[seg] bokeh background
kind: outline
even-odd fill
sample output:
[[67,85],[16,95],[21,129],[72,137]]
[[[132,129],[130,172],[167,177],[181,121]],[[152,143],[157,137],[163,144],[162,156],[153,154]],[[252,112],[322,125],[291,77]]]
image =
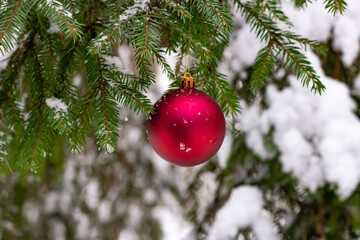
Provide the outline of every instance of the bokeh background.
[[[207,163],[196,167],[186,168],[173,166],[157,156],[148,143],[145,128],[146,118],[121,106],[121,137],[113,154],[106,154],[97,147],[94,138],[89,138],[82,154],[71,154],[63,143],[58,144],[58,153],[45,163],[43,178],[19,175],[0,177],[0,239],[42,239],[63,240],[68,239],[171,240],[286,239],[360,239],[360,10],[360,0],[348,0],[348,9],[344,14],[334,16],[326,11],[322,1],[315,1],[303,10],[294,9],[292,1],[283,1],[283,9],[295,26],[280,25],[284,29],[289,28],[303,36],[320,41],[328,47],[328,52],[325,56],[317,55],[307,48],[306,55],[319,74],[327,90],[320,96],[316,95],[298,81],[292,72],[283,68],[280,60],[266,86],[254,93],[250,89],[249,80],[257,52],[264,46],[250,29],[240,13],[234,12],[235,29],[230,44],[226,49],[219,71],[226,74],[239,95],[243,111],[238,116],[227,118],[227,133],[222,147],[216,156]],[[119,44],[117,57],[107,58],[109,62],[134,70],[133,51],[129,46]],[[152,67],[157,74],[157,83],[148,94],[154,103],[168,89],[170,82],[157,65]],[[7,56],[0,56],[0,69],[5,68]],[[74,76],[74,85],[81,86],[82,80],[80,76]],[[176,56],[166,56],[175,69]]]

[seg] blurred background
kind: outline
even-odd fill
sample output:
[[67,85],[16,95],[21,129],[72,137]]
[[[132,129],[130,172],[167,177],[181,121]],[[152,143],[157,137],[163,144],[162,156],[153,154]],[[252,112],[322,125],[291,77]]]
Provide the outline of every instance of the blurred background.
[[[360,1],[348,0],[348,10],[342,15],[333,16],[326,11],[322,1],[315,1],[304,10],[295,10],[291,1],[284,1],[283,9],[294,25],[291,29],[302,36],[318,40],[329,48],[326,56],[317,55],[308,49],[306,55],[319,74],[327,90],[320,96],[316,95],[298,81],[292,72],[281,67],[280,61],[267,85],[256,93],[250,92],[249,80],[257,53],[263,46],[239,13],[234,12],[235,29],[230,44],[226,49],[219,71],[226,74],[241,98],[242,113],[237,116],[227,118],[227,133],[221,149],[215,157],[205,164],[188,168],[176,167],[164,161],[153,151],[148,142],[145,130],[146,118],[122,107],[120,115],[122,119],[121,137],[113,154],[106,154],[98,149],[94,139],[90,137],[81,155],[68,152],[62,143],[58,143],[58,153],[46,161],[42,178],[15,175],[5,178],[0,176],[0,239],[44,239],[61,240],[70,239],[165,240],[292,239],[360,239],[360,38]],[[158,66],[153,66],[157,76],[157,82],[149,94],[153,103],[168,89],[170,82]],[[134,70],[133,50],[122,44],[118,49],[118,56],[107,60]],[[75,85],[81,86],[82,78],[76,75],[73,80]],[[166,56],[175,69],[176,56]]]

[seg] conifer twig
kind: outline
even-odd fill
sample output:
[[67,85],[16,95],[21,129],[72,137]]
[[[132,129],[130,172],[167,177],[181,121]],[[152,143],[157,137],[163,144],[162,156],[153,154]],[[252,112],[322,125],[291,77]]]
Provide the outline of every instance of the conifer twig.
[[5,36],[8,30],[9,29],[14,18],[23,0],[19,0],[14,10],[13,11],[13,12],[4,30],[0,37],[0,46],[3,45],[3,39]]

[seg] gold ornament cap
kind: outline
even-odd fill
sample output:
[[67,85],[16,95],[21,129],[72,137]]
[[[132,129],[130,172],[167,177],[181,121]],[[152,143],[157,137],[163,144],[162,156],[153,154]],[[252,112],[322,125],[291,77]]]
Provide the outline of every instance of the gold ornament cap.
[[180,88],[194,88],[195,86],[195,81],[194,79],[189,72],[186,72],[180,79]]

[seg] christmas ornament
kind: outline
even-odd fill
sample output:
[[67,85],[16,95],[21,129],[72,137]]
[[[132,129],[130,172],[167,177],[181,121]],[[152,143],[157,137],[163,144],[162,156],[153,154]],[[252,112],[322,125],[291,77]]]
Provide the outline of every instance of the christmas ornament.
[[221,146],[225,135],[225,121],[223,113],[219,105],[214,99],[204,92],[194,88],[194,80],[189,73],[185,73],[180,82],[180,88],[169,92],[164,95],[156,102],[154,114],[150,115],[147,125],[147,130],[150,143],[159,156],[165,160],[176,165],[183,166],[194,166],[205,162],[215,155]]

